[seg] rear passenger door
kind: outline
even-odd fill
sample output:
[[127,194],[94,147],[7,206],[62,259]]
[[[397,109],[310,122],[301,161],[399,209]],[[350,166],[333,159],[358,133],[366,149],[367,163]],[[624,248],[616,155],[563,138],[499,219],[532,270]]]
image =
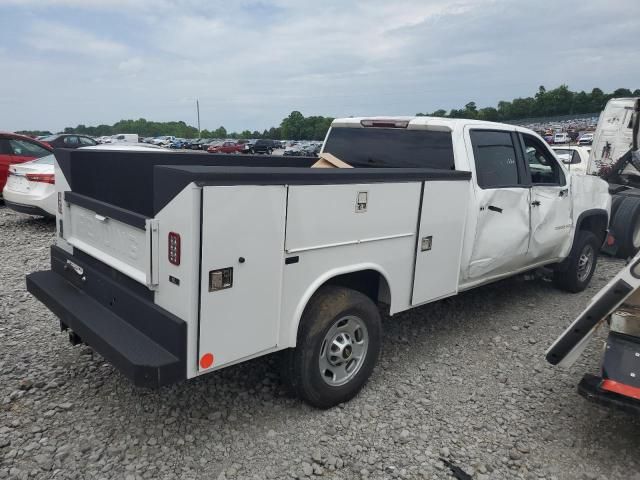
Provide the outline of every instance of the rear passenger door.
[[467,272],[465,276],[467,281],[478,281],[520,269],[526,265],[530,230],[530,184],[519,144],[519,140],[515,131],[468,128],[465,136],[468,152],[472,153],[475,166],[475,188],[477,212],[471,212],[470,222],[476,219],[475,236]]

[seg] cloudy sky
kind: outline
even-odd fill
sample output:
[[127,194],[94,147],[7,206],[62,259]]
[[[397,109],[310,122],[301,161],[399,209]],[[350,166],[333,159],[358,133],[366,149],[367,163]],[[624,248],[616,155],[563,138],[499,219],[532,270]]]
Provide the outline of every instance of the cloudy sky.
[[110,124],[124,118],[145,118],[158,121],[181,120],[196,125],[195,98],[200,99],[202,128],[213,129],[223,124],[228,130],[261,129],[276,125],[293,109],[305,114],[334,116],[407,114],[460,107],[472,99],[480,106],[494,106],[499,100],[532,95],[542,83],[549,89],[566,82],[573,90],[600,87],[609,92],[617,87],[640,88],[640,0],[531,1],[527,0],[371,0],[356,2],[345,0],[267,0],[261,1],[173,0],[0,0],[0,130],[38,129],[61,130],[64,126]]

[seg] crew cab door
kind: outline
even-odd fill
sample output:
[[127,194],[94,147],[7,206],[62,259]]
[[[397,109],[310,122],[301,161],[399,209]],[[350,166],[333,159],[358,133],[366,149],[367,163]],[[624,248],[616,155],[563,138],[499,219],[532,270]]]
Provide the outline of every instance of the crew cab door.
[[572,223],[572,206],[570,185],[558,161],[542,141],[530,134],[522,133],[520,135],[524,155],[531,180],[531,231],[528,256],[531,262],[535,263],[546,260],[554,260],[560,257],[569,240]]
[[518,138],[515,131],[467,128],[465,139],[467,150],[474,157],[476,186],[476,202],[472,205],[479,210],[471,214],[476,217],[475,236],[468,268],[465,276],[467,281],[480,280],[516,270],[526,265],[530,230],[530,186],[527,171],[523,160]]

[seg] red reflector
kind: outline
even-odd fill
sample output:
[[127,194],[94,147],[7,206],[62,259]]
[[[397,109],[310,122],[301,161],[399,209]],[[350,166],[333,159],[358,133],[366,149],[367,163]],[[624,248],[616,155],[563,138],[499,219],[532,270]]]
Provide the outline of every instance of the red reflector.
[[615,237],[611,234],[610,233],[607,235],[607,239],[606,242],[607,246],[613,246],[615,243]]
[[180,235],[174,232],[170,232],[168,236],[168,258],[169,262],[175,265],[180,265],[181,249]]
[[405,120],[396,120],[390,119],[388,120],[361,120],[360,124],[364,127],[392,128],[406,128],[410,122]]
[[205,353],[201,358],[200,361],[200,365],[202,369],[206,369],[210,368],[213,364],[214,362],[214,358],[213,354],[209,353]]
[[54,174],[31,174],[27,173],[26,176],[27,180],[34,182],[53,184],[55,184],[55,178]]
[[640,400],[640,388],[631,386],[618,382],[608,379],[604,379],[601,385],[601,389],[615,393],[638,400]]

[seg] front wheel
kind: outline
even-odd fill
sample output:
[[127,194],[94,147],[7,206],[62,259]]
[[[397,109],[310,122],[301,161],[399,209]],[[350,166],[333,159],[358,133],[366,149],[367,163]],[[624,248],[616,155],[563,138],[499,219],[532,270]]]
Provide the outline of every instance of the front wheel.
[[557,287],[568,292],[577,293],[586,289],[595,271],[600,243],[596,235],[588,231],[580,230],[577,233],[566,269],[554,272],[554,282]]
[[360,292],[346,288],[334,286],[325,286],[320,289],[309,302],[302,316],[298,333],[297,345],[285,359],[284,371],[288,381],[296,394],[308,403],[319,408],[328,408],[349,400],[355,396],[365,384],[377,363],[381,346],[381,322],[378,310],[373,301]]

